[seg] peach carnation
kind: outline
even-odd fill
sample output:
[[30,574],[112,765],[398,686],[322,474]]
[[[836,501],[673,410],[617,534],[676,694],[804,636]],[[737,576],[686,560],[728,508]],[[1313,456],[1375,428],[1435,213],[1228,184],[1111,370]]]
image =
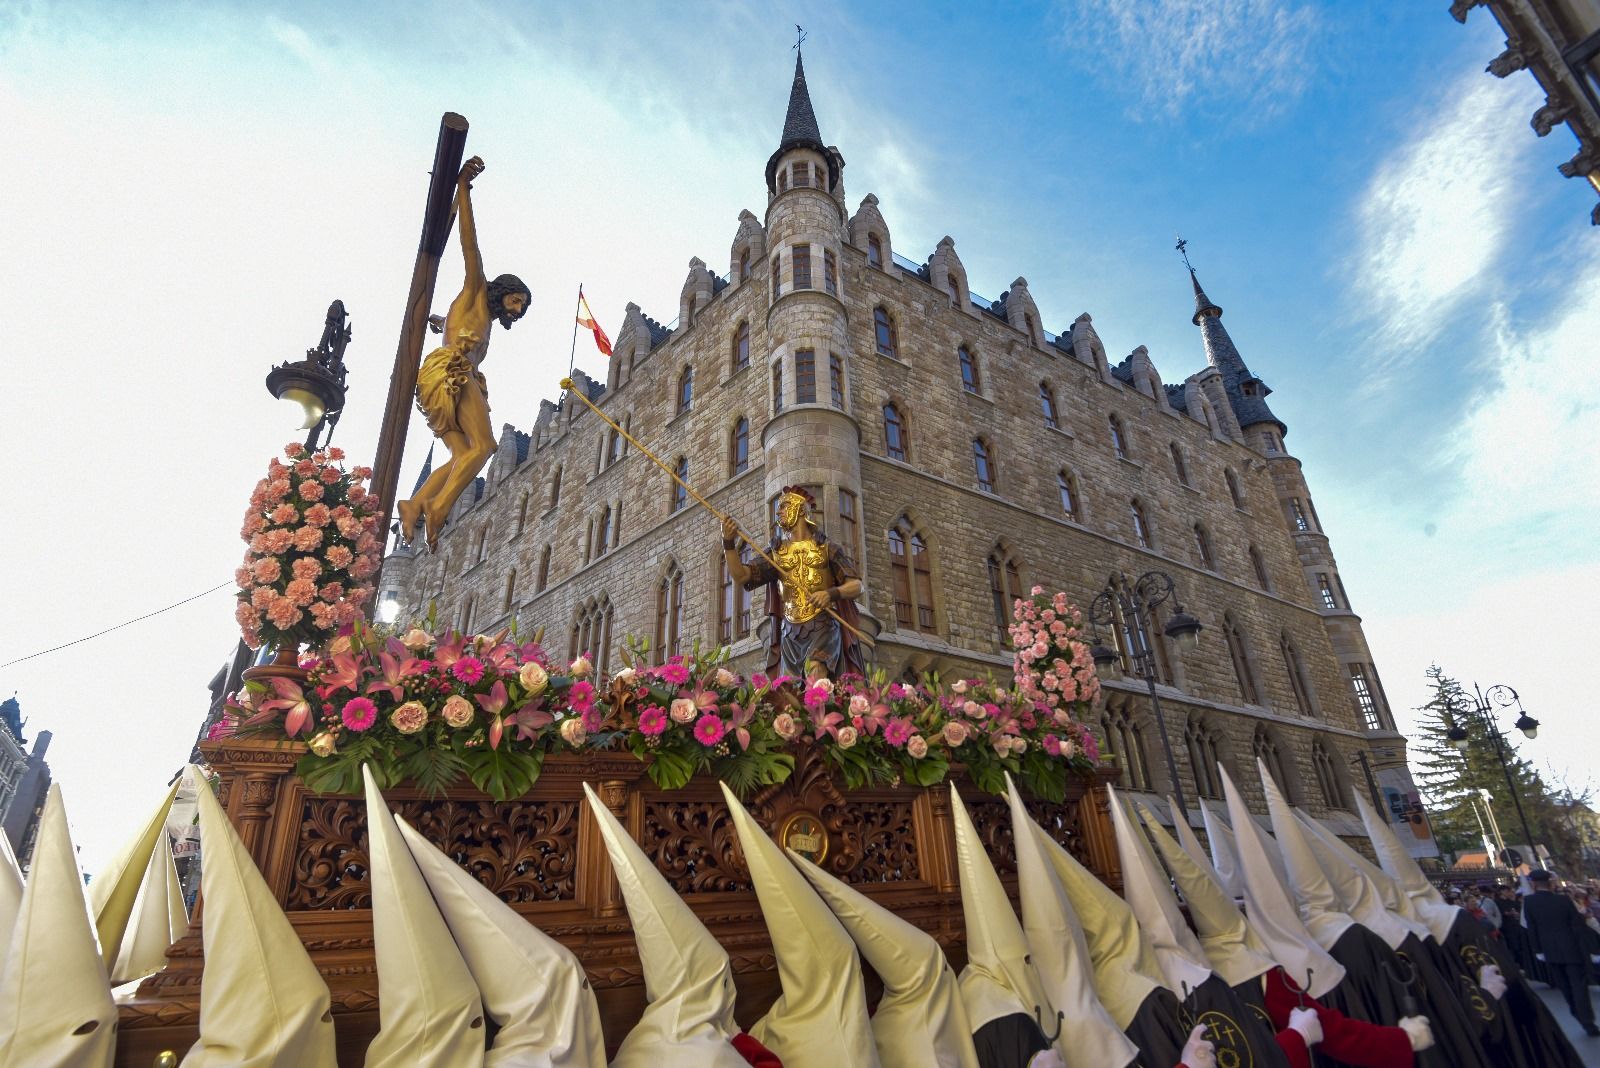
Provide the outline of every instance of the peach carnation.
[[292,543],[296,549],[306,552],[314,551],[323,544],[323,535],[321,530],[315,527],[303,526],[294,531],[292,535]]
[[428,715],[426,708],[419,701],[406,701],[390,714],[390,722],[400,734],[413,734],[421,730],[427,723]]

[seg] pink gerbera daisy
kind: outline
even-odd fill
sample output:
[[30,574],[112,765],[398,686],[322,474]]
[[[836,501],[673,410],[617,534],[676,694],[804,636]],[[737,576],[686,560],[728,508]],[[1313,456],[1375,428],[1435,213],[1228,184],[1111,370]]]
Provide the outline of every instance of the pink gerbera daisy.
[[451,666],[451,673],[459,680],[469,685],[476,684],[483,676],[485,668],[483,662],[474,656],[463,656]]
[[356,697],[345,703],[341,712],[342,721],[347,728],[354,732],[362,732],[370,728],[377,718],[377,708],[373,701],[365,697]]
[[703,746],[710,747],[720,743],[726,732],[726,726],[720,717],[714,714],[705,713],[697,721],[694,728],[694,736]]
[[638,726],[641,733],[647,736],[656,736],[664,732],[668,723],[667,716],[664,710],[659,706],[651,705],[643,708],[639,713]]

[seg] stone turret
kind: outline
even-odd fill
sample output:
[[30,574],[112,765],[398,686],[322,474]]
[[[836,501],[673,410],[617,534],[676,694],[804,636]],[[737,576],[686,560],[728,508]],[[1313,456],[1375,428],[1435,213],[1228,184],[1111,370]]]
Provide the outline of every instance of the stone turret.
[[[830,536],[839,534],[842,494],[854,495],[844,506],[859,517],[861,488],[860,428],[851,414],[854,404],[851,383],[852,354],[845,295],[844,247],[848,240],[848,217],[837,193],[844,162],[838,151],[823,144],[801,61],[798,57],[781,142],[765,167],[769,194],[765,223],[769,313],[767,318],[769,401],[773,415],[763,431],[767,499],[789,484],[812,486],[821,523]],[[846,546],[852,558],[860,556],[860,545]]]

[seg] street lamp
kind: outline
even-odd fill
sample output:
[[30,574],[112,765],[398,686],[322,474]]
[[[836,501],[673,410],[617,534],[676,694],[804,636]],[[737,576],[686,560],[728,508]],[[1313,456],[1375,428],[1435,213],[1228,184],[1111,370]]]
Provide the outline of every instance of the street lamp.
[[307,350],[305,359],[279,365],[271,370],[266,379],[267,388],[275,398],[295,402],[303,408],[304,420],[300,428],[312,431],[305,444],[308,451],[315,451],[321,430],[326,426],[330,437],[341,413],[345,398],[346,369],[343,362],[343,353],[352,337],[342,300],[335,300],[329,307],[321,340],[317,346]]
[[[1523,809],[1520,793],[1512,776],[1496,714],[1514,706],[1519,714],[1514,726],[1529,739],[1535,738],[1540,724],[1523,709],[1519,694],[1512,688],[1503,684],[1492,686],[1485,692],[1474,682],[1471,704],[1459,710],[1453,701],[1450,710],[1470,722],[1476,722],[1490,740],[1505,777],[1527,845],[1531,850],[1535,843]],[[1446,733],[1446,741],[1464,754],[1472,743],[1468,728],[1455,720]]]
[[1091,603],[1089,615],[1096,627],[1091,654],[1098,676],[1108,681],[1118,676],[1121,658],[1119,652],[1101,639],[1098,628],[1103,625],[1121,629],[1135,674],[1146,681],[1178,811],[1173,819],[1186,818],[1187,809],[1157,692],[1155,652],[1149,639],[1148,625],[1156,607],[1171,598],[1175,611],[1162,630],[1182,652],[1197,649],[1202,624],[1186,612],[1178,601],[1172,578],[1166,572],[1154,571],[1145,573],[1132,583],[1119,570],[1109,577],[1107,586]]

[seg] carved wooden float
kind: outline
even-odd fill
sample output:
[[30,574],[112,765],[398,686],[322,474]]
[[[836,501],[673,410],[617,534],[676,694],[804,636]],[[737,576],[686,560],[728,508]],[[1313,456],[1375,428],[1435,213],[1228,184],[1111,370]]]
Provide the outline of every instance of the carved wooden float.
[[[470,787],[433,798],[405,785],[386,791],[390,806],[547,934],[569,947],[583,961],[599,1002],[608,1045],[612,1051],[643,1010],[644,989],[630,924],[606,851],[580,786],[588,781],[728,952],[739,989],[737,1018],[748,1026],[780,993],[772,950],[726,806],[714,781],[697,779],[678,791],[660,791],[630,753],[551,756],[529,796],[500,803]],[[377,1026],[377,985],[372,938],[364,804],[359,796],[310,794],[292,770],[305,748],[298,743],[223,738],[200,747],[220,777],[224,807],[331,990],[341,1064],[358,1065]],[[964,935],[948,793],[944,786],[841,790],[815,751],[802,750],[790,781],[758,790],[747,805],[768,833],[813,859],[940,941],[957,967],[964,963]],[[148,1068],[162,1050],[185,1051],[197,1036],[204,902],[198,904],[186,937],[169,949],[167,967],[145,981],[120,1013],[117,1065]],[[1028,800],[1033,816],[1101,878],[1120,890],[1120,872],[1103,785],[1115,772],[1073,780],[1064,804]],[[1015,860],[1006,801],[957,778],[958,787],[995,866],[1015,895]]]

